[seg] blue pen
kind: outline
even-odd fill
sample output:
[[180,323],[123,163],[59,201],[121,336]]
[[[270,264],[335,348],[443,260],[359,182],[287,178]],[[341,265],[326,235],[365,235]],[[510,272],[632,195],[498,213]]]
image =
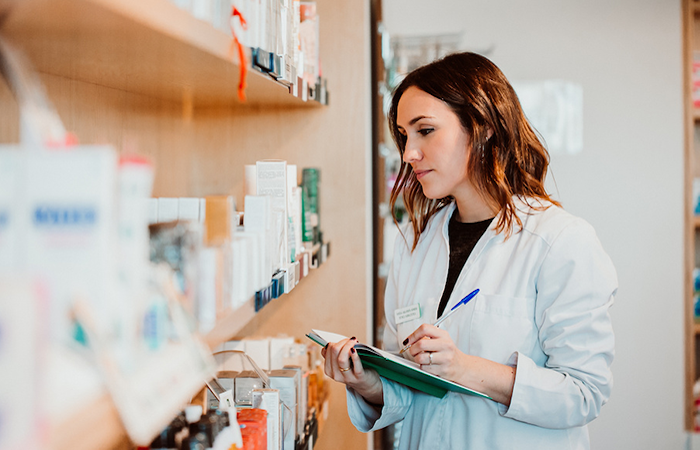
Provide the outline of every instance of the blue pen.
[[[459,302],[454,306],[451,309],[448,313],[444,315],[432,324],[437,327],[449,317],[461,306],[465,305],[467,303],[478,294],[479,290],[480,289],[476,289],[471,292],[466,296]],[[408,344],[398,353],[402,354],[410,348],[413,344]]]
[[460,306],[464,305],[470,301],[474,297],[478,294],[479,290],[480,289],[476,289],[470,293],[454,306],[451,309],[448,313],[444,315],[436,321],[433,325],[437,327],[455,312]]

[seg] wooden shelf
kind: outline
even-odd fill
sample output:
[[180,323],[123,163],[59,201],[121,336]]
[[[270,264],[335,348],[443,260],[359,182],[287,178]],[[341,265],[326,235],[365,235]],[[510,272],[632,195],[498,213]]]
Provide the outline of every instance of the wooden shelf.
[[[180,9],[168,0],[0,0],[0,20],[5,13],[7,19],[1,23],[0,33],[26,53],[36,69],[40,72],[175,102],[192,103],[193,107],[220,106],[245,106],[238,102],[239,62],[230,36]],[[270,105],[299,107],[319,105],[315,100],[306,102],[290,94],[289,89],[268,76],[255,70],[249,70],[247,80],[247,105]]]
[[699,229],[700,227],[700,216],[694,216],[696,215],[692,216],[693,225],[695,229]]
[[694,122],[700,122],[700,110],[698,109],[693,109],[693,118]]
[[115,406],[110,396],[106,392],[78,412],[58,423],[52,423],[49,429],[49,449],[54,450],[89,450],[97,448],[113,449],[118,448],[129,448],[130,442]]
[[[255,298],[254,296],[237,309],[228,311],[223,318],[219,319],[212,330],[208,332],[204,338],[207,345],[212,349],[235,336],[238,332],[250,322],[256,314],[255,307]],[[312,258],[316,258],[316,256],[321,249],[321,244],[316,244],[311,250]],[[315,268],[310,265],[310,272],[299,282],[301,283],[312,273]],[[284,294],[276,299],[272,300],[272,304],[284,296]]]

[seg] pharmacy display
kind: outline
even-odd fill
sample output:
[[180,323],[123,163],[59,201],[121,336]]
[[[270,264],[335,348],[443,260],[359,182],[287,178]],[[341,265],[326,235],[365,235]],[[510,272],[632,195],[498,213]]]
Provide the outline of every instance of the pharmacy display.
[[[151,198],[156,168],[148,158],[118,152],[111,144],[84,146],[65,130],[23,55],[0,39],[0,72],[16,97],[21,112],[22,132],[20,144],[0,146],[0,367],[14,388],[0,392],[0,448],[47,448],[45,423],[88,410],[96,398],[106,397],[118,412],[119,420],[135,445],[157,445],[166,426],[187,428],[192,435],[168,441],[168,448],[186,448],[203,439],[197,427],[204,429],[208,447],[214,446],[215,435],[224,436],[228,446],[276,435],[266,448],[291,449],[316,437],[327,397],[315,353],[290,338],[279,337],[238,350],[255,360],[280,353],[276,363],[259,363],[270,384],[250,389],[247,396],[231,387],[210,395],[229,394],[230,403],[206,401],[198,417],[179,415],[206,385],[227,386],[228,380],[246,380],[246,371],[229,368],[215,354],[253,315],[290,291],[329,257],[329,243],[324,242],[318,201],[322,193],[320,169],[300,167],[286,161],[261,159],[239,169],[246,188],[243,204],[237,205],[229,192],[198,198]],[[247,17],[248,26],[237,34],[236,41],[248,47],[253,57],[246,66],[266,73],[300,97],[328,103],[318,59],[318,20],[313,3],[287,0],[276,2],[182,2],[181,6],[199,18],[231,32],[232,21]],[[236,423],[248,423],[245,432],[235,432]]]

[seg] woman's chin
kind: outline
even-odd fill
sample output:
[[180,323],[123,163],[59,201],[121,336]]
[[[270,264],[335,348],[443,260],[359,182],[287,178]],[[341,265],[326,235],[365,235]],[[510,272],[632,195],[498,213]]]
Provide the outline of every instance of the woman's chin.
[[425,197],[432,200],[436,200],[444,198],[448,195],[443,193],[438,192],[435,190],[428,189],[427,190],[425,186],[423,186],[423,193]]

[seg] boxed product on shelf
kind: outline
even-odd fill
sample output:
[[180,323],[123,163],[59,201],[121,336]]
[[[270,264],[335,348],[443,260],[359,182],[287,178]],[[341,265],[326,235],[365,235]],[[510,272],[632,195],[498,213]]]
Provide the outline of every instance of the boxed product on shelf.
[[44,351],[49,342],[43,331],[45,324],[45,293],[40,283],[28,277],[15,275],[9,276],[0,276],[0,351],[0,371],[5,389],[0,390],[0,449],[4,450],[45,448],[47,443],[42,441],[45,435],[42,431],[45,421],[45,399],[41,376],[45,372]]
[[250,370],[239,372],[234,376],[234,404],[238,407],[252,406],[252,396],[253,390],[263,388],[263,382],[259,375],[254,371]]
[[309,365],[309,347],[305,344],[296,342],[294,338],[286,336],[278,336],[276,337],[244,338],[239,340],[230,340],[218,345],[213,351],[219,371],[243,371],[251,368],[246,358],[235,352],[243,352],[254,360],[259,367],[264,370],[278,370],[290,366],[298,366],[308,371]]
[[237,420],[236,410],[213,410],[203,414],[200,406],[190,405],[159,432],[150,444],[149,449],[178,449],[207,448],[233,450],[244,448],[241,433],[241,428]]
[[282,369],[296,372],[297,390],[297,407],[298,411],[297,418],[297,438],[301,438],[308,413],[308,381],[309,383],[308,374],[308,369],[298,366],[287,365]]
[[693,53],[691,81],[691,87],[692,91],[691,96],[694,108],[700,108],[700,52],[695,51]]
[[302,189],[299,187],[297,177],[297,165],[287,165],[287,181],[288,221],[289,225],[288,232],[288,240],[289,244],[288,251],[289,257],[291,262],[295,262],[297,253],[300,252],[303,246],[302,233],[302,199]]
[[299,371],[282,369],[280,370],[274,370],[269,372],[270,388],[279,390],[280,399],[290,411],[291,418],[287,425],[288,431],[284,438],[284,449],[294,449],[294,444],[299,438],[302,431],[298,429],[299,424],[298,420],[300,413],[298,397],[301,390],[301,379]]
[[[282,337],[257,338],[256,347],[264,340],[269,341],[270,348],[277,348],[276,353],[284,356],[275,365],[286,362],[283,368],[264,371],[257,367],[253,370],[248,370],[243,361],[248,358],[255,359],[257,348],[245,346],[246,340],[231,341],[221,345],[214,351],[219,365],[216,382],[209,385],[222,391],[218,395],[221,400],[232,396],[234,405],[239,409],[259,406],[255,402],[256,393],[265,389],[278,390],[279,400],[284,407],[280,415],[285,431],[282,447],[284,450],[298,448],[306,442],[313,442],[317,426],[317,415],[322,411],[326,411],[327,394],[320,354],[318,348],[295,342],[292,338]],[[214,396],[213,392],[208,391],[206,404],[214,408],[222,404]],[[227,354],[226,348],[247,349],[239,352]],[[226,359],[227,355],[236,359]],[[310,360],[315,363],[310,367]],[[232,372],[231,368],[238,369]]]
[[115,247],[117,231],[116,203],[117,195],[117,156],[113,149],[106,147],[82,147],[76,150],[61,152],[0,150],[0,167],[8,165],[7,161],[15,160],[20,169],[11,192],[19,193],[6,208],[7,234],[11,236],[16,250],[11,261],[4,261],[2,265],[41,276],[46,281],[50,294],[50,321],[49,328],[51,337],[61,342],[72,342],[78,331],[72,310],[79,298],[92,312],[98,327],[111,330],[119,329],[120,308],[114,297],[116,282],[116,254]]
[[165,263],[173,272],[174,286],[180,297],[181,304],[191,316],[196,317],[197,313],[197,292],[199,288],[197,281],[198,273],[198,257],[202,244],[202,225],[194,222],[169,222],[150,225],[150,259],[153,264]]
[[249,408],[251,409],[238,409],[237,414],[238,423],[241,425],[241,431],[244,450],[262,450],[266,448],[267,442],[267,413],[263,410]]
[[[262,266],[263,270],[260,275],[265,279],[264,283],[268,282],[274,272],[278,269],[280,237],[279,233],[275,234],[275,229],[273,221],[273,215],[272,202],[269,196],[246,196],[244,207],[245,211],[244,218],[244,229],[246,233],[259,233],[263,240],[263,246],[256,252],[255,256],[262,256],[263,261]],[[255,290],[260,289],[257,285]]]
[[256,188],[258,196],[268,196],[271,200],[271,225],[274,238],[273,242],[272,265],[273,272],[284,268],[289,264],[288,225],[289,216],[288,205],[287,163],[281,160],[262,160],[256,162]]
[[319,196],[320,170],[315,168],[304,168],[302,172],[302,205],[303,207],[302,220],[303,233],[302,238],[304,242],[315,244],[322,241],[322,235],[320,229]]
[[[230,20],[232,31],[242,45],[251,48],[259,47],[257,34],[259,29],[257,22],[257,14],[258,2],[254,0],[231,0],[231,9],[235,9],[243,20],[237,19]],[[245,22],[246,26],[241,25]]]
[[151,194],[154,176],[153,166],[147,159],[136,156],[120,157],[118,174],[117,241],[116,249],[117,257],[117,295],[120,300],[120,307],[118,311],[120,327],[122,334],[122,345],[118,346],[123,361],[132,358],[130,354],[138,345],[140,305],[146,304],[146,297],[149,286],[150,258],[147,202]]
[[224,303],[224,294],[223,290],[226,285],[224,271],[224,249],[213,247],[202,247],[198,257],[198,283],[196,307],[195,314],[198,324],[198,329],[200,333],[207,334],[216,324],[217,316],[225,310]]
[[299,30],[300,52],[299,56],[300,60],[297,65],[298,71],[300,71],[302,79],[310,86],[314,86],[316,84],[320,69],[319,54],[319,17],[317,13],[316,2],[300,1],[300,19]]
[[177,221],[179,217],[179,198],[158,198],[158,212],[157,217],[158,223],[165,223],[173,221]]
[[289,447],[283,446],[283,438],[286,425],[284,422],[285,415],[284,406],[281,399],[281,391],[277,389],[274,388],[270,389],[254,389],[252,395],[252,408],[266,411],[267,415],[267,450],[281,450]]
[[211,246],[220,245],[226,242],[230,242],[232,238],[232,233],[235,229],[234,222],[235,207],[233,197],[229,196],[207,196],[205,199],[205,218],[204,222],[205,226],[205,244]]
[[20,253],[21,236],[23,231],[19,221],[19,212],[17,195],[23,164],[22,153],[17,149],[3,150],[0,154],[0,271],[7,271],[14,270],[16,262],[20,259]]

